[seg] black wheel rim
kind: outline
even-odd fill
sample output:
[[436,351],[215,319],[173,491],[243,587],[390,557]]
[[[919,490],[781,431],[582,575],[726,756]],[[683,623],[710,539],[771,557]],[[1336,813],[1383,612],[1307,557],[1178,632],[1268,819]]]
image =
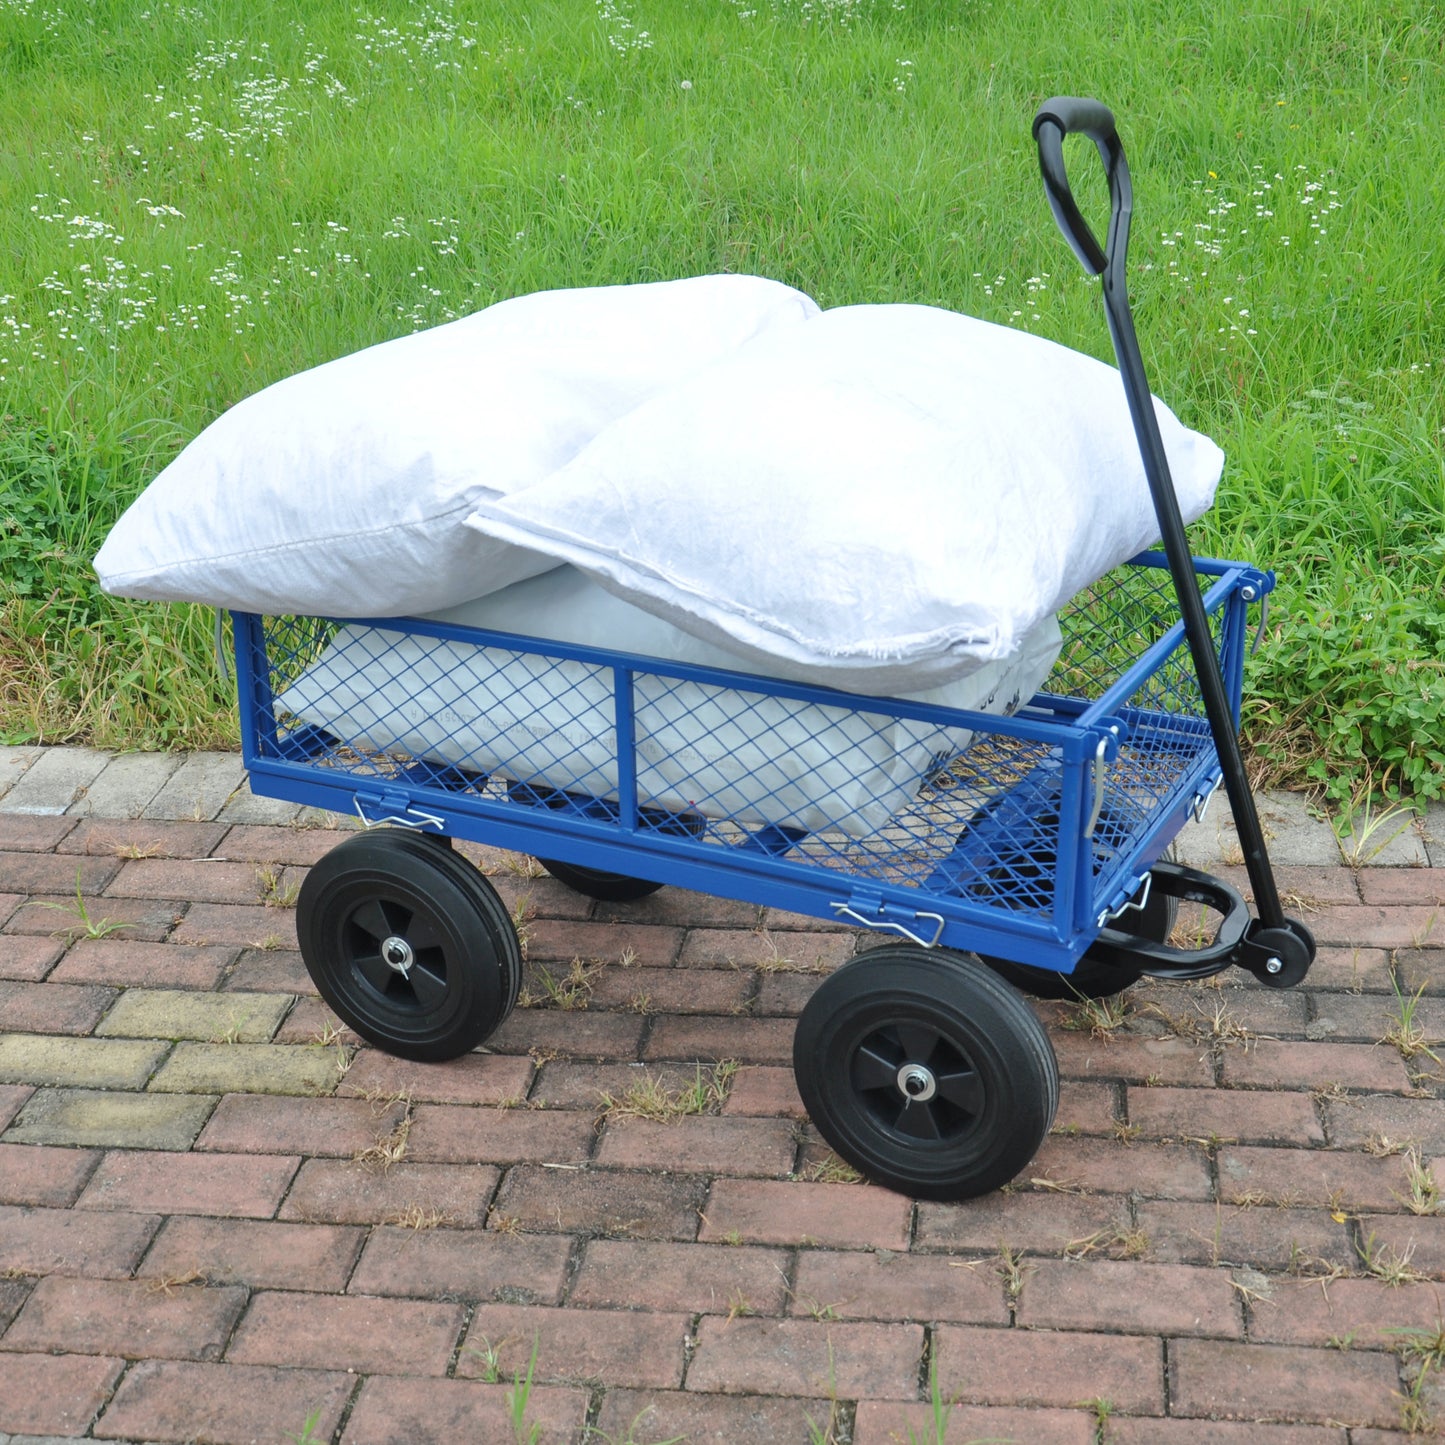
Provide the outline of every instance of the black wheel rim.
[[445,1007],[453,980],[444,929],[433,912],[409,899],[373,896],[356,902],[340,919],[340,957],[358,988],[380,1005],[403,1016],[430,1017]]
[[913,1147],[954,1148],[979,1127],[987,1108],[987,1088],[974,1062],[956,1038],[929,1023],[899,1018],[869,1028],[850,1050],[849,1075],[854,1096],[863,1114],[894,1141]]

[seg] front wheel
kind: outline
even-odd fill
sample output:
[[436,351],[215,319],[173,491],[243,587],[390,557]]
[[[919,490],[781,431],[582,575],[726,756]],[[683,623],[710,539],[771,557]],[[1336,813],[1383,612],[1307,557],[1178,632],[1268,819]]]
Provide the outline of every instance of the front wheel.
[[[1111,997],[1136,984],[1144,974],[1141,969],[1117,966],[1103,961],[1086,951],[1070,973],[1029,966],[985,955],[982,961],[999,976],[1024,993],[1045,1000],[1100,999]],[[1142,908],[1122,916],[1117,926],[1152,942],[1163,943],[1169,939],[1177,920],[1178,900],[1159,889],[1152,889]]]
[[969,956],[905,945],[888,945],[871,950],[825,979],[802,1011],[794,1038],[794,1069],[800,1095],[819,1133],[838,1154],[877,1183],[918,1199],[959,1200],[984,1194],[1010,1181],[1031,1160],[1052,1124],[1059,1093],[1057,1062],[1043,1027],[1020,995]]
[[649,896],[662,888],[662,884],[625,875],[540,857],[542,864],[549,874],[576,892],[599,901],[610,902],[630,902]]

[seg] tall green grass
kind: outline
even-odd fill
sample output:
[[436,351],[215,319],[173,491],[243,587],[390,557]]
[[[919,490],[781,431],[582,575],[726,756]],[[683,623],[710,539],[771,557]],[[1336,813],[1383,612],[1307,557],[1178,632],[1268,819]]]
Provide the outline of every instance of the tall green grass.
[[[1027,128],[1037,103],[1053,93],[1095,93],[1116,109],[1136,180],[1132,291],[1153,388],[1230,455],[1218,506],[1196,530],[1197,547],[1275,566],[1282,582],[1251,678],[1247,731],[1264,776],[1435,797],[1445,792],[1445,500],[1441,397],[1444,191],[1434,183],[1444,87],[1437,8],[1421,0],[1282,0],[1265,10],[1173,0],[1059,0],[1048,7],[916,0],[269,0],[0,0],[0,542],[0,736],[93,739],[101,744],[216,742],[234,727],[226,692],[213,677],[204,612],[118,603],[98,595],[86,564],[116,514],[182,443],[238,398],[300,368],[523,291],[731,270],[760,272],[804,288],[822,303],[913,301],[954,307],[1108,356],[1096,285],[1080,275],[1047,214]],[[1101,214],[1100,169],[1083,149],[1069,152],[1084,200]]]

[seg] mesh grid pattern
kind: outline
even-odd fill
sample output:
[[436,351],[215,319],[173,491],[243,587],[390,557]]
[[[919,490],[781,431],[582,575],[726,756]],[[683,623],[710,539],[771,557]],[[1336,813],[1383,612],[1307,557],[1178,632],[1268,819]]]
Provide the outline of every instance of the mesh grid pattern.
[[[727,849],[758,849],[793,862],[1044,917],[1053,909],[1065,775],[1056,747],[980,727],[979,731],[689,680],[662,672],[635,671],[632,697],[639,830]],[[262,753],[325,770],[472,796],[496,804],[616,824],[620,814],[613,670],[609,666],[468,642],[443,642],[399,630],[290,618],[265,621],[266,676],[275,699],[272,719],[258,718]],[[1175,802],[1196,763],[1213,752],[1197,681],[1182,643],[1151,673],[1121,712],[1129,733],[1111,767],[1091,848],[1099,898],[1107,894],[1128,854],[1161,809]],[[1097,699],[1179,616],[1168,571],[1130,565],[1087,591],[1061,617],[1065,646],[1041,699]]]
[[[1146,566],[1131,566],[1114,571],[1076,596],[1059,618],[1065,643],[1047,687],[1052,694],[1094,700],[1101,696],[1134,661],[1178,620],[1179,610],[1170,573],[1165,569]],[[1158,693],[1162,710],[1171,711],[1168,689]]]

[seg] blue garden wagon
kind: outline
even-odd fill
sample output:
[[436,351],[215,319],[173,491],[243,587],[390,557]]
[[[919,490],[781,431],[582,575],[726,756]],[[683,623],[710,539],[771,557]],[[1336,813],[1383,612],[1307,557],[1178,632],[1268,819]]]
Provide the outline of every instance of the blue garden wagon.
[[[1263,605],[1275,578],[1253,566],[1190,556],[1133,328],[1124,278],[1132,188],[1111,113],[1095,101],[1058,98],[1040,108],[1033,127],[1050,207],[1086,271],[1103,276],[1106,311],[1163,538],[1163,552],[1142,554],[1076,598],[1060,617],[1064,648],[1042,691],[1004,718],[418,619],[234,618],[244,758],[256,793],[358,816],[367,828],[329,853],[309,874],[297,904],[304,960],[324,999],[361,1036],[403,1057],[440,1061],[476,1047],[504,1021],[519,996],[523,958],[509,914],[489,882],[449,845],[459,837],[537,855],[555,877],[593,898],[623,901],[671,884],[856,925],[884,939],[822,981],[799,1018],[793,1054],[799,1091],[819,1132],[841,1156],[878,1182],[920,1198],[961,1199],[1002,1186],[1029,1162],[1052,1123],[1060,1089],[1052,1044],[1022,995],[1106,997],[1147,975],[1194,979],[1237,965],[1277,988],[1300,982],[1315,956],[1309,931],[1283,914],[1236,741],[1251,606]],[[485,750],[420,745],[405,696],[359,727],[288,709],[288,690],[319,661],[407,692],[410,639],[444,656],[467,735],[506,715]],[[802,828],[786,802],[811,785],[795,745],[799,723],[816,726],[833,762],[863,780],[875,775],[876,741],[898,729],[971,731],[966,751],[929,758],[877,827],[825,816]],[[746,730],[746,806],[702,789],[682,800],[662,775],[660,748],[675,735],[680,697],[697,738]],[[1226,882],[1163,859],[1172,839],[1223,783],[1232,804],[1254,895],[1254,913]],[[1093,139],[1109,175],[1111,222],[1102,248],[1074,205],[1061,146],[1069,132]],[[1182,950],[1169,942],[1180,900],[1203,904],[1220,916],[1211,942]],[[519,714],[527,744],[516,742],[520,699],[540,678],[553,680],[547,722]],[[579,735],[607,745],[602,769]]]

